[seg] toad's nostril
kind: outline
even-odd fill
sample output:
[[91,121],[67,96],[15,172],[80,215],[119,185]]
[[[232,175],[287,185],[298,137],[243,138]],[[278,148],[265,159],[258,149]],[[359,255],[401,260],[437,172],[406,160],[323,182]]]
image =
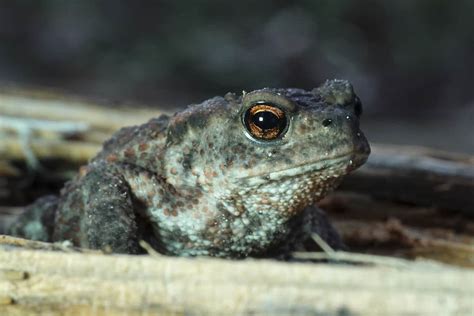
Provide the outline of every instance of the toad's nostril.
[[326,127],[332,124],[333,122],[333,120],[331,119],[326,119],[322,121],[322,125],[325,127]]

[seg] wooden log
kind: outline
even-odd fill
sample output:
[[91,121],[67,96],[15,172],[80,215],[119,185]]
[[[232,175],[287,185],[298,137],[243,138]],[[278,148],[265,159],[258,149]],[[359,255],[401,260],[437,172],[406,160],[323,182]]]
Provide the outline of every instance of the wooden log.
[[[0,152],[2,155],[2,159],[12,161],[26,161],[28,158],[28,150],[39,161],[51,159],[68,163],[70,165],[76,167],[82,164],[84,164],[100,150],[101,145],[89,142],[76,141],[70,142],[63,140],[47,140],[34,138],[28,141],[26,148],[16,137],[8,140],[6,139],[0,141]],[[7,168],[5,172],[9,172]]]
[[140,256],[84,254],[25,250],[0,250],[0,315],[34,315],[38,314],[59,315],[69,314],[90,315],[150,315],[154,314],[227,315],[270,315],[401,315],[471,315],[474,310],[474,271],[454,268],[426,262],[409,263],[405,266],[367,266],[291,263],[262,260],[231,261],[227,260],[197,258],[193,259],[158,256]]
[[374,197],[411,203],[418,205],[431,206],[452,210],[458,210],[474,217],[474,157],[467,155],[454,154],[421,147],[372,144],[373,151],[366,164],[345,179],[339,189],[367,194]]
[[[39,178],[46,175],[59,181],[64,181],[64,175],[75,173],[80,165],[83,165],[100,150],[102,143],[121,127],[144,123],[153,117],[157,117],[165,112],[139,106],[119,107],[109,107],[77,99],[43,91],[0,89],[0,176],[7,177],[23,178],[37,172]],[[53,169],[44,169],[44,162],[54,160]],[[59,173],[54,168],[60,169]]]
[[328,213],[344,241],[352,251],[361,251],[374,254],[381,254],[406,258],[425,258],[455,265],[474,268],[474,221],[463,214],[456,214],[452,212],[431,207],[423,207],[410,204],[375,199],[367,194],[360,194],[343,191],[339,191],[330,195],[317,204]]
[[96,103],[84,101],[70,96],[66,97],[55,93],[41,91],[25,90],[2,89],[0,92],[0,115],[12,117],[54,121],[58,122],[63,121],[73,122],[86,124],[92,128],[104,130],[112,132],[124,126],[134,125],[143,123],[154,117],[164,113],[164,111],[153,110],[142,106],[132,105],[123,105],[119,107],[102,106]]

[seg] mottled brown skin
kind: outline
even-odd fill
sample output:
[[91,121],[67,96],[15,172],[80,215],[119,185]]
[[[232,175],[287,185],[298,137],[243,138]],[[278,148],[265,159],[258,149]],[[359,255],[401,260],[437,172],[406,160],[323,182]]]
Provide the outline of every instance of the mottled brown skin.
[[[360,102],[348,81],[332,80],[311,91],[296,89],[262,89],[238,96],[234,94],[213,98],[197,105],[193,105],[171,117],[162,116],[140,126],[123,128],[104,144],[102,151],[65,186],[58,198],[48,197],[39,200],[31,206],[10,229],[10,233],[32,239],[51,241],[71,240],[74,245],[88,248],[107,249],[120,253],[142,253],[139,240],[145,240],[162,254],[190,256],[203,255],[237,258],[249,256],[260,257],[279,257],[287,255],[293,251],[306,249],[311,233],[317,233],[336,249],[343,247],[342,242],[322,211],[311,205],[336,186],[344,175],[364,163],[370,151],[368,143],[359,128]],[[249,127],[248,113],[258,112],[255,104],[264,104],[263,109],[276,107],[278,129],[255,136],[255,126]],[[264,122],[271,122],[266,116]],[[267,136],[272,139],[258,139]]]

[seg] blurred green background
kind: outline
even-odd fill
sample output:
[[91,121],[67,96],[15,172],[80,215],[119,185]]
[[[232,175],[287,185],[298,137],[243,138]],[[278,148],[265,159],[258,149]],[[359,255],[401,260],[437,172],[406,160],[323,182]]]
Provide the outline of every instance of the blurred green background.
[[267,86],[312,88],[329,78],[345,78],[353,83],[365,106],[364,128],[370,140],[389,143],[426,145],[448,150],[474,153],[474,0],[444,1],[439,0],[259,1],[73,1],[51,0],[35,1],[17,0],[0,2],[0,85],[27,86],[53,88],[69,93],[113,100],[129,100],[163,108],[176,108],[230,91],[250,90]]

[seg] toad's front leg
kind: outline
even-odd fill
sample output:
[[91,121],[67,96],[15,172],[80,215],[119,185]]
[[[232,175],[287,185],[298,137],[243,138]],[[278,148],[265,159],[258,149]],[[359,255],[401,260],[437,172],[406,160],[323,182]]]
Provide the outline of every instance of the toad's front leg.
[[53,237],[53,241],[72,240],[77,246],[95,249],[105,249],[117,253],[138,253],[142,252],[138,244],[139,240],[136,207],[133,202],[132,193],[128,184],[122,175],[120,165],[110,165],[103,163],[94,165],[78,182],[70,186],[62,197],[58,209]]

